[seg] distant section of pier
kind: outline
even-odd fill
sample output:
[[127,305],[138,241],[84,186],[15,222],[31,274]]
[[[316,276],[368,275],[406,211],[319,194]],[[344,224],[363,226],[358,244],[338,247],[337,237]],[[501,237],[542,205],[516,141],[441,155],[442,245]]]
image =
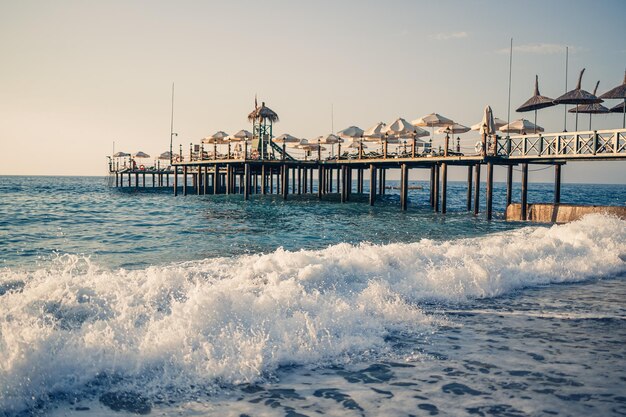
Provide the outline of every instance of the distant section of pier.
[[[541,206],[529,206],[527,201],[529,164],[554,165],[554,205],[560,205],[561,169],[566,162],[583,160],[601,162],[609,160],[626,160],[626,129],[523,135],[505,137],[482,138],[487,152],[465,155],[450,151],[417,153],[414,146],[409,152],[399,154],[365,155],[362,150],[332,158],[322,159],[319,150],[316,158],[295,159],[286,152],[284,144],[268,154],[267,159],[262,159],[245,142],[241,150],[220,155],[216,151],[211,157],[200,147],[191,146],[187,155],[180,154],[165,168],[128,167],[120,169],[110,164],[111,186],[146,187],[146,176],[152,177],[151,186],[173,187],[174,194],[242,194],[245,201],[252,194],[281,194],[286,200],[289,194],[316,194],[320,199],[331,193],[340,193],[340,202],[349,202],[352,194],[369,194],[369,204],[374,205],[377,197],[392,187],[386,184],[387,171],[394,168],[400,170],[400,208],[406,211],[408,204],[408,181],[411,169],[426,169],[430,171],[430,204],[434,211],[443,213],[447,211],[447,173],[450,166],[467,167],[467,187],[466,210],[478,215],[482,168],[486,167],[486,218],[492,219],[493,167],[498,165],[507,167],[507,183],[506,203],[509,208],[513,200],[512,189],[513,166],[521,165],[522,187],[519,205],[507,212],[507,219],[536,220]],[[566,206],[558,206],[556,221],[561,221]],[[554,214],[545,214],[540,219],[552,218]],[[369,178],[369,185],[364,186],[364,178]],[[529,214],[528,207],[534,207]]]

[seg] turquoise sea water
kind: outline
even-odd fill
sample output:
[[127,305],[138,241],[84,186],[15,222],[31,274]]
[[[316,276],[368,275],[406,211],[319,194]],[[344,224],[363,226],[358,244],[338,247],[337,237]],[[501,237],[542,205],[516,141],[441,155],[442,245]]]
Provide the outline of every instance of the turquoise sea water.
[[[398,192],[392,190],[371,208],[362,196],[342,205],[334,195],[320,201],[314,196],[253,196],[247,203],[238,195],[172,197],[171,190],[109,189],[105,178],[57,177],[0,177],[0,415],[108,415],[112,409],[166,415],[436,415],[618,415],[626,412],[626,382],[621,371],[626,355],[626,284],[626,222],[599,214],[562,226],[505,223],[498,214],[492,223],[465,213],[465,183],[449,184],[449,213],[444,216],[430,211],[427,186],[410,192],[409,211],[400,213]],[[564,184],[562,202],[626,205],[626,186]],[[530,202],[552,201],[552,185],[531,184]],[[496,184],[493,202],[497,213],[503,212],[504,186]]]

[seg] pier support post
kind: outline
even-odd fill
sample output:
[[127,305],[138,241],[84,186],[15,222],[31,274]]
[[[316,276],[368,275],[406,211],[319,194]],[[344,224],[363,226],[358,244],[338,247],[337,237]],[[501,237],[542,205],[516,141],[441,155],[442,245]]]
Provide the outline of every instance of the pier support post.
[[248,200],[250,195],[250,187],[251,183],[250,172],[250,165],[251,164],[248,163],[244,164],[244,200]]
[[479,212],[480,206],[480,182],[481,166],[480,162],[475,165],[474,186],[474,213],[476,216]]
[[261,193],[262,195],[266,195],[267,189],[267,180],[266,165],[264,164],[262,165],[261,166]]
[[201,171],[202,173],[202,169],[199,165],[197,168],[196,181],[196,194],[199,195],[201,194],[202,186],[202,176]]
[[318,199],[321,199],[322,197],[324,185],[323,177],[324,175],[324,168],[320,165],[317,170],[318,172],[318,188],[317,193]]
[[363,179],[363,169],[361,168],[357,168],[357,193],[360,194],[362,193]]
[[487,220],[492,220],[492,208],[493,186],[493,163],[488,161],[487,165],[487,169],[486,202],[486,214]]
[[328,170],[328,192],[331,193],[333,192],[333,170],[334,169],[330,168]]
[[369,197],[369,203],[371,207],[375,204],[376,196],[376,169],[375,165],[371,164],[370,165],[370,176]]
[[184,166],[183,167],[183,195],[186,196],[187,194],[187,171],[188,167],[186,165]]
[[468,167],[467,178],[467,195],[466,208],[468,212],[471,211],[472,207],[472,180],[473,168],[470,164]]
[[303,174],[302,180],[303,186],[303,194],[307,194],[308,186],[308,168],[304,167],[302,170],[302,176]]
[[232,193],[232,169],[230,164],[226,164],[226,194],[229,195]]
[[440,194],[440,165],[436,164],[434,168],[435,168],[434,189],[434,210],[435,212],[439,212]]
[[561,184],[561,165],[556,163],[555,168],[554,189],[554,204],[560,204]]
[[441,213],[444,214],[447,212],[447,173],[448,167],[447,163],[442,163],[441,168],[442,172],[441,173]]
[[435,205],[435,169],[436,171],[435,165],[434,165],[430,167],[430,189],[429,187],[430,193],[430,204],[433,209]]
[[309,177],[309,191],[312,195],[314,188],[313,186],[314,180],[313,172],[315,170],[312,168],[310,168]]
[[302,169],[303,168],[299,167],[297,169],[297,193],[299,196],[302,192]]
[[341,176],[340,174],[341,180],[341,201],[342,203],[346,202],[347,198],[346,199],[347,193],[347,167],[343,166],[342,165],[340,169],[341,171]]
[[296,168],[294,167],[295,168],[291,168],[291,174],[290,172],[292,185],[291,188],[291,193],[294,194],[295,194],[296,190]]
[[408,205],[408,167],[406,163],[401,164],[401,185],[400,189],[401,195],[401,210],[406,212]]
[[528,183],[528,164],[524,162],[521,166],[522,170],[522,178],[521,207],[521,211],[520,220],[527,220],[527,195],[528,187],[527,189]]
[[281,187],[283,199],[287,200],[289,185],[289,169],[287,165],[283,165],[282,168],[282,182]]
[[177,167],[175,167],[174,175],[173,180],[173,186],[174,196],[177,196],[178,194],[178,182]]
[[273,169],[270,165],[269,172],[269,193],[272,194],[274,193],[274,182]]
[[215,195],[219,194],[220,190],[220,181],[219,168],[218,164],[214,164],[213,186],[213,191],[214,195]]
[[131,187],[131,174],[129,171],[128,176],[128,187]]
[[508,164],[507,169],[506,190],[506,206],[510,205],[512,201],[512,196],[513,174],[513,166]]

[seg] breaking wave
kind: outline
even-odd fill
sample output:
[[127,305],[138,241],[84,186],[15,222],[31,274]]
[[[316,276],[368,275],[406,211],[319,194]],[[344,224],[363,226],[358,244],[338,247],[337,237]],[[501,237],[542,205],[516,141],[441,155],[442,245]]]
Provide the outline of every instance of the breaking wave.
[[208,389],[254,381],[272,374],[281,366],[336,363],[367,355],[387,355],[392,349],[388,336],[396,334],[417,335],[434,331],[446,320],[423,309],[426,302],[461,303],[469,299],[498,296],[528,286],[577,281],[621,274],[626,270],[626,221],[607,216],[591,215],[570,224],[549,227],[533,226],[481,237],[449,241],[422,240],[408,244],[339,244],[320,250],[290,252],[279,249],[273,253],[226,258],[217,258],[131,270],[108,270],[81,256],[63,255],[42,269],[31,271],[0,270],[0,410],[20,411],[58,394],[100,390],[113,384],[139,385],[146,395],[189,391],[193,386]]

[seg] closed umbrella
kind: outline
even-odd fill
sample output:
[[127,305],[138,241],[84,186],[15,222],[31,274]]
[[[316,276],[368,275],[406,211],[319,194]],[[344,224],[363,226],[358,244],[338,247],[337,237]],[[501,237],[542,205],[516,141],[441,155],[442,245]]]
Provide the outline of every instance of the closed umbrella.
[[[574,105],[599,103],[603,101],[603,100],[590,93],[586,91],[581,89],[581,85],[582,77],[585,71],[584,67],[580,73],[577,85],[575,89],[568,92],[553,101],[557,104],[572,104]],[[576,111],[576,123],[575,128],[577,131],[578,119],[578,114]]]
[[512,122],[511,123],[500,128],[500,131],[510,133],[514,133],[525,134],[530,131],[539,132],[543,132],[544,130],[543,128],[525,119],[519,119]]
[[539,91],[538,82],[538,75],[536,75],[534,95],[530,98],[524,103],[515,111],[519,112],[523,112],[534,111],[534,123],[536,126],[537,120],[537,110],[544,108],[550,107],[556,105],[555,101],[548,97],[540,95]]
[[[601,104],[599,103],[595,103],[591,104],[579,105],[567,111],[571,113],[585,113],[589,114],[589,130],[591,130],[591,124],[592,114],[604,114],[609,113],[609,109]],[[596,94],[600,81],[598,81],[595,87],[593,95],[597,95]]]
[[[600,96],[601,99],[623,99],[622,107],[623,119],[623,128],[626,128],[626,70],[625,73],[623,84],[612,89],[608,91]],[[613,112],[613,107],[610,111]]]

